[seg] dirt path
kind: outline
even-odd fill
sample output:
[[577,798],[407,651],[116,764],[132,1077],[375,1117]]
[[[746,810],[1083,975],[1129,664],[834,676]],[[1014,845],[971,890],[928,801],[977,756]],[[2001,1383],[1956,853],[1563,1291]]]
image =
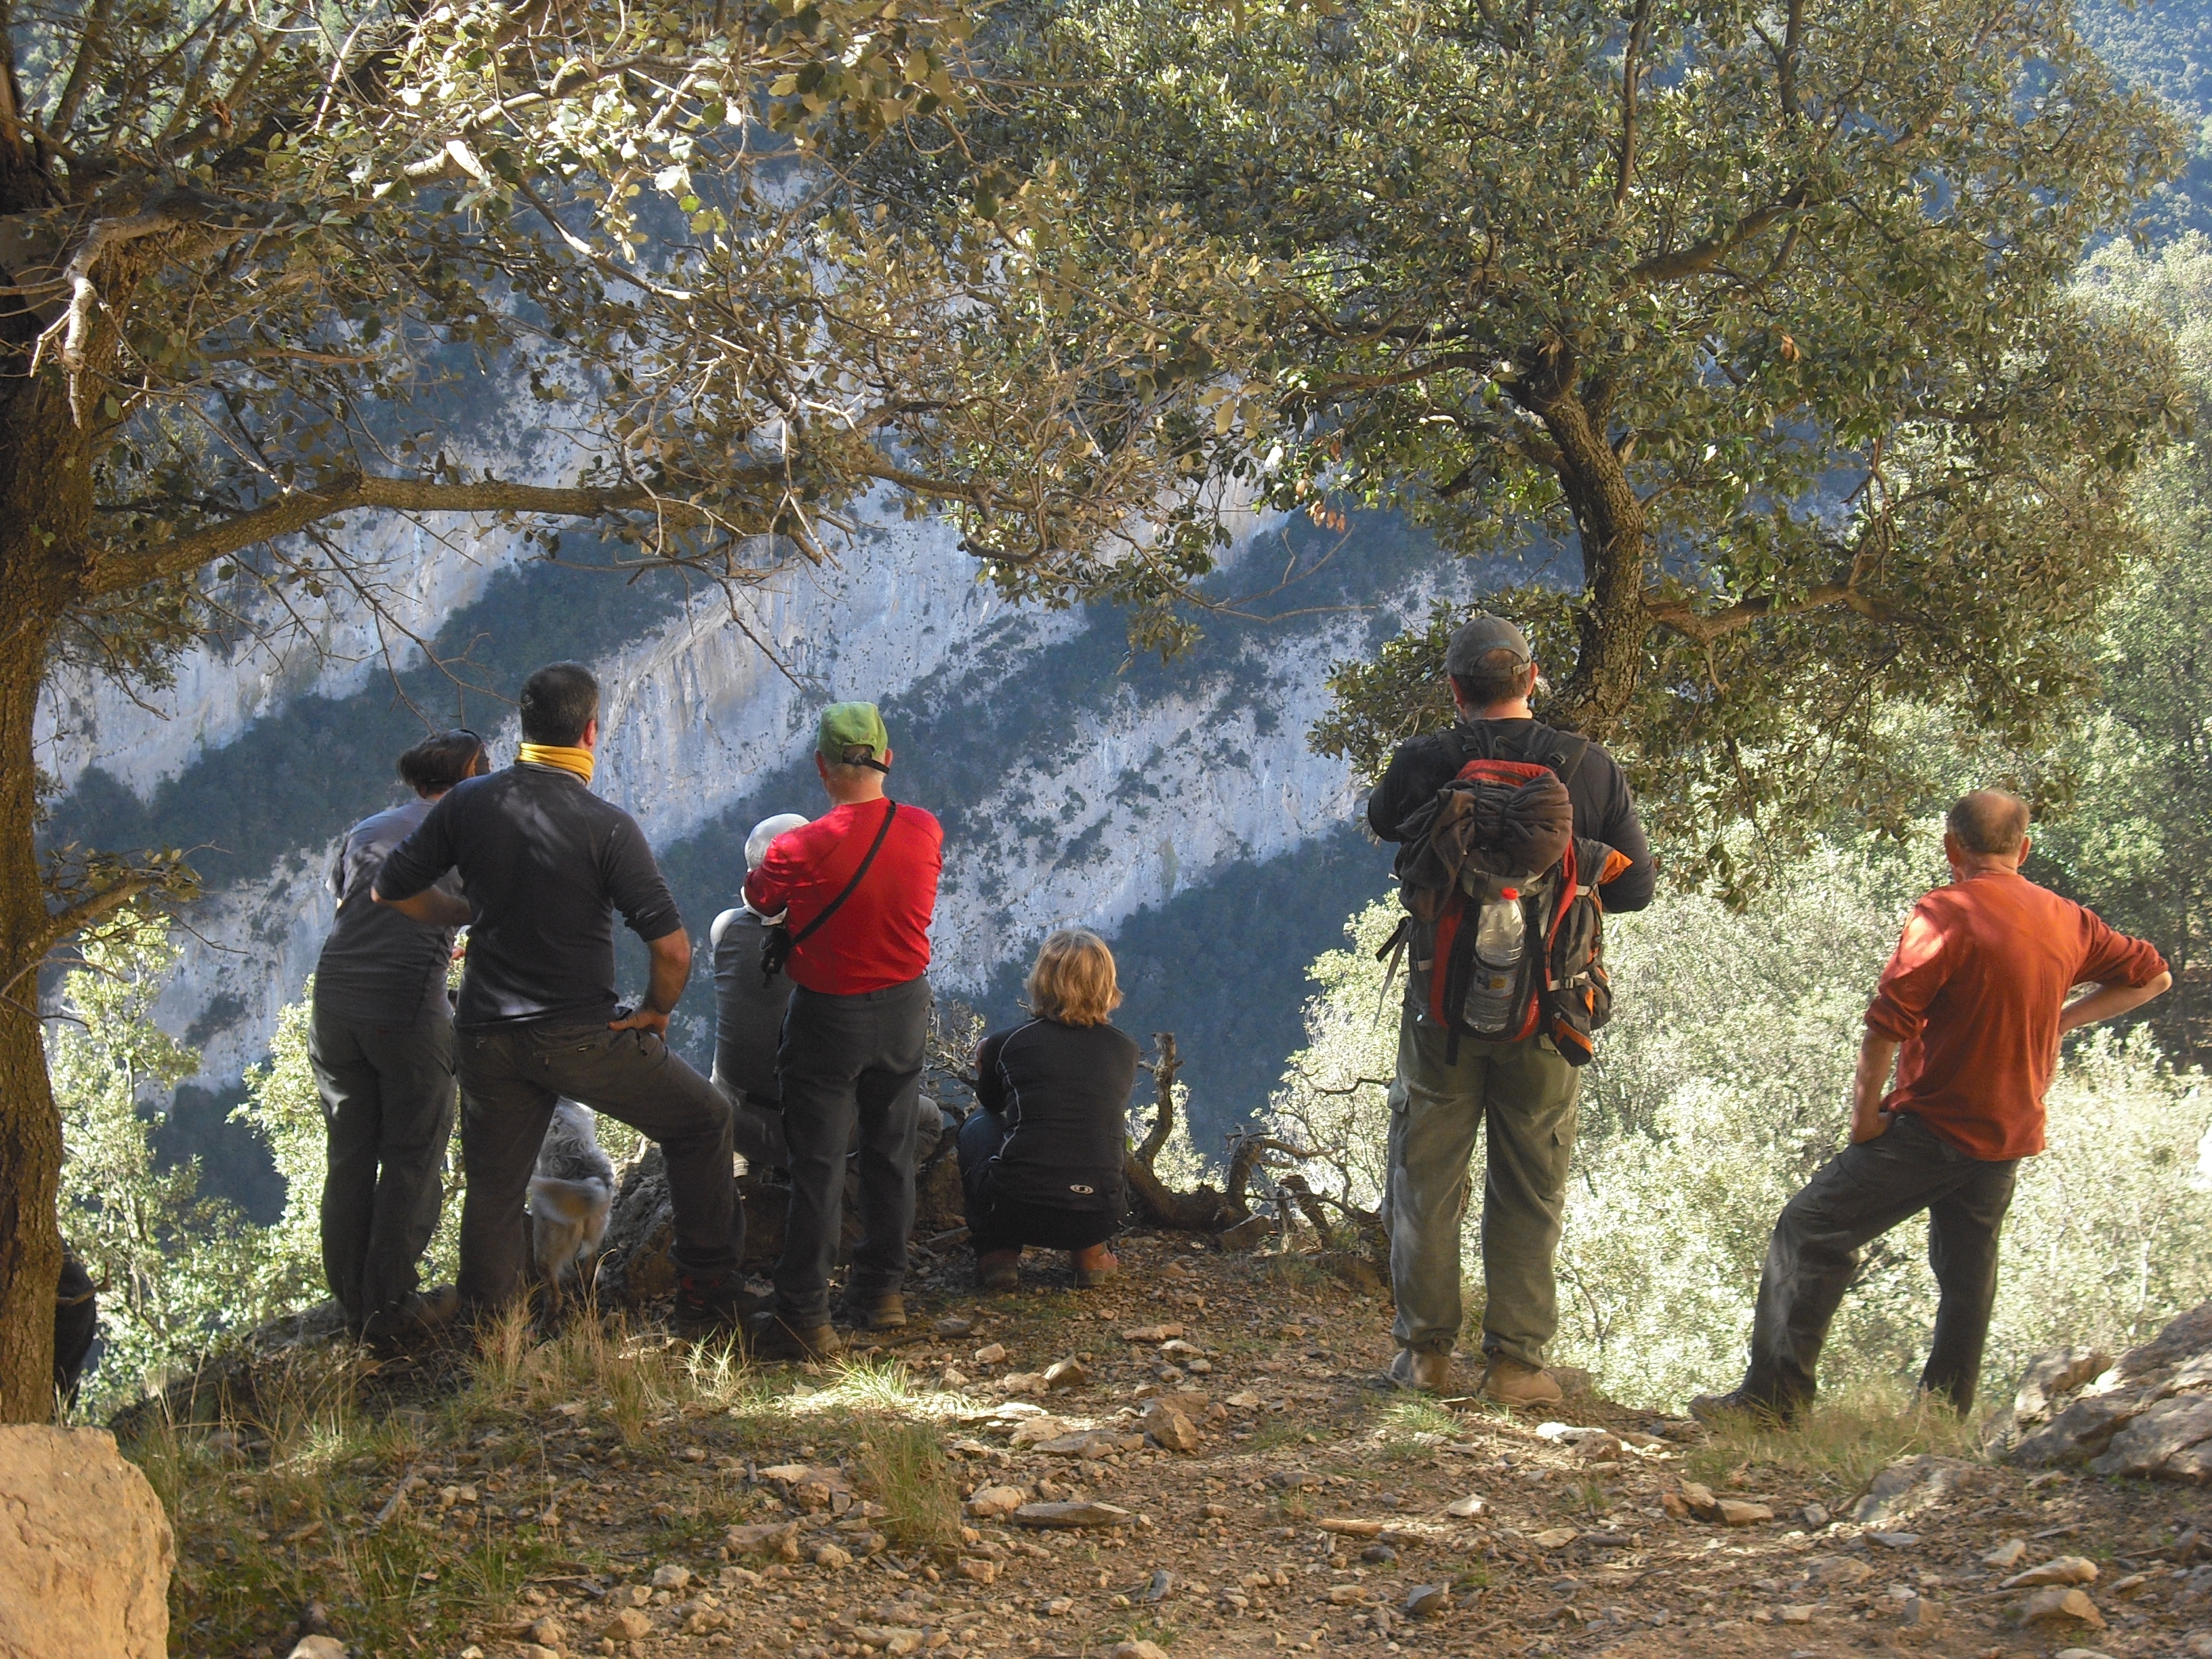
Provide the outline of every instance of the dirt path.
[[[1052,1269],[1017,1296],[978,1299],[955,1263],[918,1287],[907,1340],[844,1371],[685,1372],[653,1341],[585,1363],[563,1352],[509,1368],[446,1404],[354,1427],[321,1457],[278,1444],[185,1498],[177,1652],[289,1653],[297,1611],[318,1601],[348,1651],[465,1656],[792,1654],[1098,1655],[1146,1641],[1176,1656],[1355,1650],[1427,1655],[1816,1656],[1891,1649],[1972,1659],[2090,1651],[2212,1658],[2212,1570],[2186,1534],[2208,1514],[2199,1489],[1959,1463],[1942,1502],[1864,1526],[1846,1519],[1869,1473],[1917,1445],[1911,1424],[1877,1425],[1872,1437],[1717,1439],[1585,1396],[1538,1417],[1437,1407],[1376,1386],[1389,1352],[1386,1308],[1290,1260],[1223,1256],[1141,1236],[1128,1241],[1117,1286],[1079,1297]],[[2094,1563],[2090,1615],[2021,1622],[2027,1595],[1983,1558],[2018,1539],[2021,1569],[2066,1555]],[[951,1476],[901,1474],[881,1425],[898,1422],[946,1456]],[[1119,1510],[1067,1531],[1041,1528],[1006,1507],[1093,1504]],[[1734,1526],[1682,1516],[1685,1482],[1741,1507]],[[1161,1449],[1158,1399],[1198,1430],[1193,1450]]]

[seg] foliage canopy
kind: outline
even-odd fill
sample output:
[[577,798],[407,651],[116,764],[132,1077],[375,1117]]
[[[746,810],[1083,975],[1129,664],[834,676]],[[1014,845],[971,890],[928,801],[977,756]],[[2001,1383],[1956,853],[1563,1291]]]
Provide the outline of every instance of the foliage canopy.
[[[1550,568],[1492,602],[1532,625],[1559,682],[1550,715],[1621,742],[1701,828],[1849,803],[1895,818],[1874,733],[1887,701],[1931,695],[1984,725],[2023,731],[2086,679],[2079,639],[2135,541],[2123,510],[2128,473],[2181,419],[2167,352],[2156,331],[2084,307],[2067,289],[2075,262],[2176,162],[2178,135],[2149,99],[2119,89],[2049,0],[1704,0],[1302,2],[1209,8],[1075,0],[999,10],[977,41],[1008,82],[971,110],[961,148],[890,152],[916,204],[1000,171],[1056,182],[1020,203],[1028,257],[1056,276],[1068,351],[1115,305],[1104,261],[1168,215],[1235,280],[1190,337],[1214,365],[1172,510],[1141,565],[1100,572],[1078,557],[998,567],[1012,590],[1057,600],[1097,592],[1165,605],[1210,568],[1217,547],[1195,532],[1224,496],[1333,516],[1347,500],[1400,508],[1463,554],[1529,550]],[[1449,716],[1436,682],[1443,621],[1339,673],[1340,711],[1316,736],[1372,772],[1396,739]]]

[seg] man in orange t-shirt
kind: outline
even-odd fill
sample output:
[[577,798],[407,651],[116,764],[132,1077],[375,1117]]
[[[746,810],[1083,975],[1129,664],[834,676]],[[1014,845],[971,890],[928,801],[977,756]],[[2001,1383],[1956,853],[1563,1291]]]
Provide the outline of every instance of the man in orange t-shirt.
[[1854,1084],[1850,1146],[1820,1170],[1785,1207],[1772,1234],[1759,1292],[1747,1376],[1735,1391],[1692,1401],[1694,1415],[1745,1410],[1788,1421],[1813,1396],[1820,1346],[1867,1243],[1922,1210],[1929,1213],[1929,1261],[1941,1290],[1933,1344],[1919,1386],[1965,1412],[1972,1403],[1994,1299],[2000,1229],[2011,1200],[2018,1161],[2044,1150],[2045,1097],[2063,1032],[2128,1012],[2167,990],[2172,978],[2154,947],[2113,931],[2091,912],[2023,878],[2019,872],[2029,852],[2027,807],[2001,790],[1968,793],[1949,810],[1944,845],[1954,880],[1916,905],[1870,1006]]

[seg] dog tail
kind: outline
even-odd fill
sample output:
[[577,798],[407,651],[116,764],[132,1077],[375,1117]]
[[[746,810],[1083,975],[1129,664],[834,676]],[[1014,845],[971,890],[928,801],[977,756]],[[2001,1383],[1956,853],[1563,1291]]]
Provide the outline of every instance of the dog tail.
[[579,1182],[546,1176],[533,1176],[528,1185],[528,1196],[534,1213],[542,1206],[546,1214],[579,1221],[586,1214],[606,1205],[611,1198],[611,1183],[598,1176]]

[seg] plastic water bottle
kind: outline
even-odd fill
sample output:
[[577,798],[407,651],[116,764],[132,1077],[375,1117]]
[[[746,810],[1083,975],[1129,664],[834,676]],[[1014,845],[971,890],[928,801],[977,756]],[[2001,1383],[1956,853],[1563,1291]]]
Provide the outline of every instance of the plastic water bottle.
[[1474,945],[1474,969],[1464,1003],[1463,1019],[1474,1030],[1507,1034],[1517,1030],[1522,1011],[1515,1006],[1514,992],[1526,939],[1526,923],[1517,890],[1509,887],[1479,908]]

